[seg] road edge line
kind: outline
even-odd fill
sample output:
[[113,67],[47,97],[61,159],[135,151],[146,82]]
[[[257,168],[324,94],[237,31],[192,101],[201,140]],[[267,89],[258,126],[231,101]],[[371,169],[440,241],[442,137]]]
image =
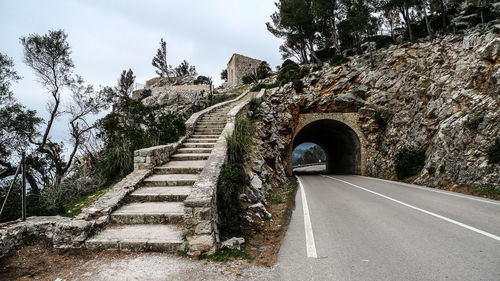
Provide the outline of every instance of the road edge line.
[[488,237],[498,241],[500,241],[500,237],[485,231],[476,228],[468,225],[443,216],[426,210],[420,208],[398,200],[382,194],[354,184],[350,183],[346,181],[329,176],[321,175],[334,180],[339,181],[363,190],[379,196],[394,202],[410,208],[424,213],[435,217],[454,224],[470,230]]
[[490,199],[486,198],[476,197],[472,195],[463,194],[451,191],[438,189],[425,186],[419,186],[412,184],[405,183],[397,181],[394,181],[372,177],[357,175],[357,177],[385,182],[391,183],[399,185],[417,189],[425,191],[433,192],[445,195],[471,200],[479,202],[497,205],[500,205],[500,202]]
[[300,189],[303,208],[305,235],[306,245],[307,257],[312,258],[317,258],[317,254],[316,249],[310,216],[308,205],[304,188],[302,183],[299,177],[297,176],[296,176],[299,186]]

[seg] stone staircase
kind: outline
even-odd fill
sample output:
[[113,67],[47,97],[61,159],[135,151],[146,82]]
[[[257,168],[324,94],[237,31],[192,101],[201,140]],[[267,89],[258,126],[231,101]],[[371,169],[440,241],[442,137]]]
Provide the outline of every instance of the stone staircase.
[[136,251],[149,251],[174,252],[178,250],[183,243],[183,229],[184,201],[190,193],[193,185],[198,178],[206,162],[226,123],[226,116],[231,107],[227,105],[201,117],[196,124],[194,132],[170,158],[170,162],[154,168],[152,175],[144,180],[141,187],[137,189],[125,198],[123,205],[111,214],[110,223],[107,227],[86,242],[87,248],[112,249],[118,249]]

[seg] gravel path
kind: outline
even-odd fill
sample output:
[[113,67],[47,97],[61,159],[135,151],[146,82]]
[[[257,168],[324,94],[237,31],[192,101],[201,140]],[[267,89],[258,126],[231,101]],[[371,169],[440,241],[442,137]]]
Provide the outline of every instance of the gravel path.
[[[241,260],[223,263],[217,263],[206,261],[197,261],[165,254],[157,253],[147,253],[139,255],[123,258],[113,258],[105,260],[101,259],[96,259],[89,261],[84,264],[74,273],[66,273],[71,276],[61,276],[60,279],[77,280],[145,280],[276,280],[274,268],[267,268],[253,265],[245,261]],[[81,276],[74,276],[77,274]]]

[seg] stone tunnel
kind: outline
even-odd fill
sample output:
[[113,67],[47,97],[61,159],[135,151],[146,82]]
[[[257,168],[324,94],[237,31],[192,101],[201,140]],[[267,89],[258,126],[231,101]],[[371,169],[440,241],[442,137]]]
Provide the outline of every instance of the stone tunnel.
[[358,113],[310,113],[300,115],[298,124],[294,131],[294,136],[289,150],[288,161],[288,174],[293,175],[292,158],[292,153],[295,148],[301,144],[308,142],[316,144],[322,148],[326,155],[326,173],[333,174],[365,174],[365,156],[364,154],[365,140],[357,123],[358,117]]

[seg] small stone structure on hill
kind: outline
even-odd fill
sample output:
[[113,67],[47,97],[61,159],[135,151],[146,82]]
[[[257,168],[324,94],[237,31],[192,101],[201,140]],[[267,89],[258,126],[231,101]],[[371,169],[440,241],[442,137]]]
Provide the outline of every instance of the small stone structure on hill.
[[256,71],[256,67],[263,61],[234,53],[232,56],[227,65],[227,74],[228,76],[227,83],[230,87],[242,84],[242,80],[243,76],[250,74]]
[[137,90],[132,93],[132,99],[137,100],[141,100],[145,105],[152,106],[161,106],[166,111],[173,111],[181,113],[186,111],[190,112],[199,110],[199,105],[201,101],[209,98],[209,95],[213,93],[213,89],[212,85],[204,84],[194,85],[192,79],[179,77],[174,77],[170,79],[166,78],[157,77],[147,81],[144,88]]

